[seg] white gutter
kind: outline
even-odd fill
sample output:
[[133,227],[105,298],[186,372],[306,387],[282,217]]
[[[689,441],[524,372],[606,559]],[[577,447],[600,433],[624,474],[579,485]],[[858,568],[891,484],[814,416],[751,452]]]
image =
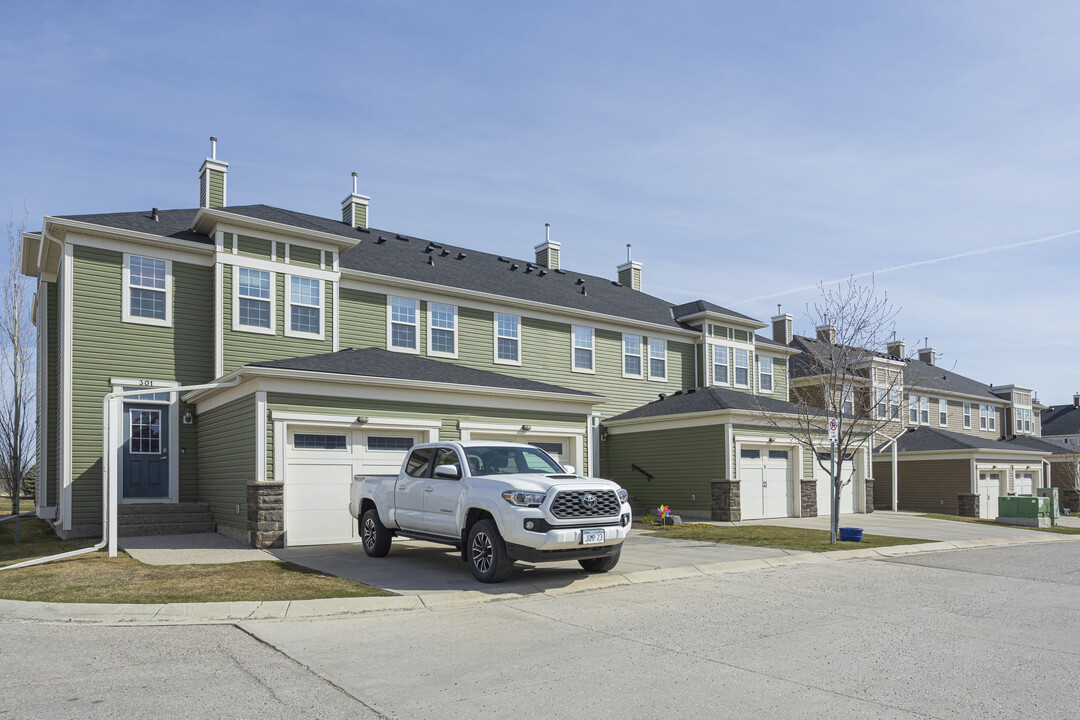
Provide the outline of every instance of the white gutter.
[[112,453],[111,430],[111,411],[120,406],[112,404],[118,400],[128,397],[165,392],[178,392],[188,390],[198,390],[233,386],[239,383],[238,378],[232,381],[186,386],[154,387],[134,390],[116,391],[105,394],[103,401],[102,506],[103,533],[101,541],[90,547],[4,566],[0,570],[8,570],[31,566],[96,552],[108,546],[109,558],[117,556],[118,479],[115,464],[110,461]]
[[[899,434],[889,440],[877,450],[882,450],[890,446],[892,447],[892,512],[898,511],[898,501],[897,497],[898,489],[898,459],[897,440],[912,428],[905,427]],[[872,474],[872,456],[871,458],[871,476]],[[871,447],[871,455],[875,452]]]

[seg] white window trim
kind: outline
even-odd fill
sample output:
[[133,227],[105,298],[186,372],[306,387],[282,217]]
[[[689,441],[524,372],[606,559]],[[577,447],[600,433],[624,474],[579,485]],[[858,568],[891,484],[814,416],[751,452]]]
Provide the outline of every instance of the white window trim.
[[[994,406],[988,404],[987,409],[987,431],[992,431],[996,432],[996,410]],[[1004,416],[1003,421],[1004,423]]]
[[232,327],[233,331],[272,335],[276,335],[276,322],[277,274],[272,271],[267,271],[260,268],[246,268],[262,272],[269,272],[270,296],[269,300],[270,306],[270,328],[240,324],[239,319],[239,270],[243,265],[232,265]]
[[[656,382],[667,382],[668,378],[668,357],[667,340],[660,338],[648,338],[649,347],[648,358],[649,365],[648,370],[648,380]],[[651,342],[656,342],[663,343],[664,349],[664,376],[659,376],[653,375],[652,370],[652,353]]]
[[[644,361],[644,337],[633,333],[622,333],[622,377],[628,379],[643,379],[645,370]],[[639,367],[641,370],[638,374],[626,373],[626,361],[627,357],[637,357],[639,361]],[[638,353],[635,355],[626,351],[626,337],[633,337],[638,339]]]
[[929,396],[919,396],[919,424],[921,425],[930,426]]
[[[729,349],[729,353],[731,360],[730,371],[730,378],[733,387],[742,388],[751,388],[753,381],[752,373],[753,367],[753,355],[750,350],[743,348],[737,348],[733,351]],[[737,371],[741,366],[737,366],[736,353],[739,349],[747,353],[747,363],[746,367],[747,373],[747,383],[738,383],[737,378]]]
[[[122,286],[122,322],[168,327],[172,326],[173,283],[172,260],[166,259],[145,254],[123,253]],[[130,261],[132,257],[144,258],[165,261],[165,287],[163,291],[165,295],[165,315],[163,319],[135,316],[131,314],[130,301]],[[160,292],[162,291],[150,288],[142,288]]]
[[[289,337],[319,340],[325,340],[325,319],[326,315],[325,300],[325,290],[324,281],[317,278],[289,274],[285,276],[285,329],[284,334]],[[318,296],[320,304],[317,306],[313,306],[302,303],[296,303],[299,307],[317,307],[319,311],[319,333],[296,331],[291,328],[291,310],[293,305],[291,289],[292,280],[297,277],[302,277],[307,280],[313,280],[318,283]]]
[[[758,354],[756,358],[758,367],[758,392],[771,394],[775,392],[776,385],[775,380],[775,360],[772,356],[762,355]],[[770,389],[766,391],[762,389],[761,379],[768,375],[770,382]],[[768,373],[764,372],[763,361],[767,360],[770,368]]]
[[[412,354],[420,354],[420,300],[402,296],[386,295],[386,346],[388,351]],[[392,302],[394,299],[410,301],[415,303],[414,324],[415,330],[413,347],[405,347],[393,345],[392,327],[394,323]],[[408,323],[400,323],[398,324],[408,325]]]
[[[493,322],[493,360],[495,364],[521,366],[523,355],[523,327],[522,316],[509,313],[503,313],[497,312],[492,314]],[[516,360],[512,360],[500,358],[498,352],[498,340],[500,339],[498,317],[500,315],[516,318],[517,334],[517,338],[511,338],[507,337],[506,339],[516,339],[518,352]]]
[[[594,328],[588,326],[578,325],[571,325],[571,371],[576,373],[595,374],[596,358],[596,334]],[[589,368],[579,368],[576,364],[576,349],[589,350],[591,363]],[[587,348],[583,346],[579,347],[577,341],[577,329],[588,330],[590,334],[590,346]]]
[[971,407],[971,403],[966,400],[963,404],[963,429],[971,429],[972,423]]
[[[938,398],[938,416],[939,414],[938,423],[939,427],[948,427],[948,403],[946,398]],[[945,414],[945,420],[943,423],[940,416]]]
[[[725,344],[717,343],[710,343],[710,350],[709,354],[710,364],[709,369],[711,376],[711,385],[729,387],[733,385],[733,372],[732,368],[733,358],[733,348]],[[727,356],[727,381],[718,381],[716,378],[715,368],[718,363],[715,362],[715,348],[725,348]]]
[[[447,303],[436,303],[431,301],[427,301],[427,355],[434,357],[440,357],[458,359],[459,317],[459,310],[458,306]],[[442,305],[453,309],[453,349],[452,353],[437,351],[432,350],[432,333],[434,329],[432,321],[432,306],[436,304]],[[437,328],[443,330],[447,328]]]

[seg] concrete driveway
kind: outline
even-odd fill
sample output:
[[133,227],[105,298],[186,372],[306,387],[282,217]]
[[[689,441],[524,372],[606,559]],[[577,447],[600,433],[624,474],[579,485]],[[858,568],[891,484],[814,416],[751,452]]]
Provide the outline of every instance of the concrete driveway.
[[[881,511],[868,514],[841,514],[840,527],[860,527],[868,534],[924,539],[938,541],[971,540],[991,538],[1024,538],[1037,537],[1045,534],[1040,531],[986,523],[973,523],[925,518],[913,513]],[[719,525],[766,525],[829,530],[830,519],[827,515],[813,518],[784,518],[744,521],[740,523],[713,523]]]
[[[510,580],[494,586],[477,583],[458,552],[447,546],[405,539],[395,539],[390,554],[383,558],[368,558],[359,543],[351,544],[298,547],[271,551],[275,556],[310,568],[384,588],[403,595],[416,595],[467,590],[499,595],[513,593],[523,594],[570,586],[591,576],[583,571],[576,561],[533,565],[526,563],[517,563]],[[652,537],[636,532],[625,541],[620,562],[610,575],[731,561],[768,558],[796,554],[791,551]]]

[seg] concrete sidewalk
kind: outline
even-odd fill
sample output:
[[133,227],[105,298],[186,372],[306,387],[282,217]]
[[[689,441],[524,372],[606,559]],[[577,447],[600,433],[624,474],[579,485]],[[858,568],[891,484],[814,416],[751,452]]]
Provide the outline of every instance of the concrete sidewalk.
[[[695,564],[631,569],[633,562],[604,575],[591,575],[566,569],[551,568],[551,575],[522,567],[522,579],[494,586],[473,583],[468,570],[460,560],[444,557],[445,568],[461,574],[467,588],[448,592],[446,588],[393,597],[353,598],[294,601],[109,605],[105,604],[69,604],[0,600],[0,618],[24,621],[118,625],[232,624],[243,620],[265,620],[280,621],[352,616],[375,612],[428,610],[539,596],[551,597],[627,585],[678,580],[729,573],[775,569],[790,565],[823,564],[854,559],[882,559],[961,549],[1073,541],[1080,536],[1032,532],[1029,537],[971,539],[818,553],[788,553],[774,549],[693,543],[678,552],[697,555]],[[381,558],[399,573],[409,575],[409,566],[403,562],[393,562],[395,553],[402,556],[410,550],[396,547],[389,558]],[[642,554],[664,551],[660,545],[650,545],[654,539],[640,537]],[[659,543],[684,542],[657,538]],[[457,585],[459,577],[444,581]],[[431,550],[418,547],[420,553]]]
[[[876,511],[870,514],[841,514],[839,526],[863,528],[866,534],[923,539],[937,541],[972,540],[991,538],[1028,538],[1048,534],[1042,531],[1004,525],[924,518],[915,513],[883,511]],[[744,521],[739,523],[710,523],[719,526],[741,526],[764,525],[829,530],[830,518],[826,515],[812,518],[782,518]],[[1070,519],[1062,525],[1068,525],[1074,518]]]

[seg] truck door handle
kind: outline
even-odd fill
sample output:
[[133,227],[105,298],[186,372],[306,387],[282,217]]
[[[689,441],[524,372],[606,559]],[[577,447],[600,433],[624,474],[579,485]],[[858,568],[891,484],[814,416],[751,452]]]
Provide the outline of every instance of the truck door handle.
[[425,492],[433,492],[433,488],[431,487],[427,487],[426,489],[425,487]]

